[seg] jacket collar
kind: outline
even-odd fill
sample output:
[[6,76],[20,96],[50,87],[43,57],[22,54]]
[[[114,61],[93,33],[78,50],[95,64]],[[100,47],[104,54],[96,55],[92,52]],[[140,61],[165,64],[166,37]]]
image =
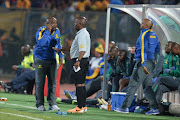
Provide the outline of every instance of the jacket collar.
[[83,28],[76,33],[77,34],[78,34],[82,31],[86,30],[86,28]]

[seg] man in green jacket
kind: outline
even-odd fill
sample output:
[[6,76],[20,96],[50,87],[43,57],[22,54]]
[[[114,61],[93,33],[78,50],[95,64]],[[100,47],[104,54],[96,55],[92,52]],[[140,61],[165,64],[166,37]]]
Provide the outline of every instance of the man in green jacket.
[[180,85],[180,67],[179,60],[180,60],[179,56],[173,53],[174,54],[170,53],[168,55],[167,50],[168,52],[169,48],[171,48],[170,51],[175,48],[177,43],[173,43],[170,45],[167,44],[165,50],[166,48],[166,53],[167,53],[164,58],[163,70],[163,74],[160,75],[155,83],[153,87],[153,89],[156,95],[156,99],[158,103],[160,103],[162,99],[163,93],[171,91],[177,90]]

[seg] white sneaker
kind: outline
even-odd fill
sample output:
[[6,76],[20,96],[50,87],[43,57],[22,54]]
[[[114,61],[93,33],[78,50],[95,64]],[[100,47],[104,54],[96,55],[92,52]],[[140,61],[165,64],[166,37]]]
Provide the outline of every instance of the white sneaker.
[[60,108],[56,105],[51,105],[53,106],[49,106],[48,110],[56,111],[60,111]]
[[37,110],[40,111],[46,111],[45,107],[42,105],[38,107]]

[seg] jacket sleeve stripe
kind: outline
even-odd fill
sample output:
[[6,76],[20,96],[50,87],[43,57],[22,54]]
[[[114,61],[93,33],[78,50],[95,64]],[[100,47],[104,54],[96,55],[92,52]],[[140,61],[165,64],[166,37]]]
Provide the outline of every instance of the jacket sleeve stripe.
[[146,33],[150,31],[151,30],[148,30],[144,32],[141,38],[142,44],[142,45],[141,49],[142,47],[141,52],[141,56],[142,60],[141,64],[143,64],[145,60],[144,59],[144,37]]
[[38,41],[39,40],[45,35],[42,36],[42,33],[46,28],[45,26],[44,29],[43,27],[39,33]]

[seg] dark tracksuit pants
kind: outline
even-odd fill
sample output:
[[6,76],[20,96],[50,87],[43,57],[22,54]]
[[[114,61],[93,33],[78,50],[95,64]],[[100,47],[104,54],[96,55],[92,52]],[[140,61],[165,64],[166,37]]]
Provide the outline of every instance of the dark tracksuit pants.
[[36,58],[34,58],[35,64],[35,75],[36,91],[36,107],[38,107],[42,105],[44,105],[44,87],[46,75],[47,75],[48,79],[48,87],[47,100],[50,106],[55,105],[56,105],[56,82],[57,68],[57,64],[56,59],[55,59],[51,61],[46,61]]
[[139,60],[137,61],[136,61],[132,74],[130,82],[128,86],[128,91],[126,95],[126,97],[121,107],[121,108],[125,108],[130,107],[131,104],[133,100],[135,93],[141,84],[142,84],[145,96],[148,100],[149,102],[149,106],[152,108],[157,109],[158,107],[155,97],[155,94],[152,88],[152,75],[155,65],[153,60],[147,60],[146,65],[147,68],[150,73],[149,75],[146,75],[143,70],[143,67],[141,65],[141,61]]
[[153,89],[155,92],[157,102],[160,103],[162,99],[163,93],[177,90],[179,89],[179,94],[180,92],[180,79],[175,78],[177,77],[171,76],[160,76],[162,77],[158,77],[154,85],[153,84]]
[[17,77],[21,75],[23,73],[27,71],[31,71],[31,69],[25,68],[19,68],[16,73],[16,75]]
[[12,80],[12,86],[14,90],[17,90],[31,82],[34,82],[35,80],[35,70],[31,70],[29,71],[23,72],[23,73]]
[[119,76],[115,76],[112,81],[112,92],[118,92],[119,90],[119,80],[124,77],[121,75],[117,75]]

